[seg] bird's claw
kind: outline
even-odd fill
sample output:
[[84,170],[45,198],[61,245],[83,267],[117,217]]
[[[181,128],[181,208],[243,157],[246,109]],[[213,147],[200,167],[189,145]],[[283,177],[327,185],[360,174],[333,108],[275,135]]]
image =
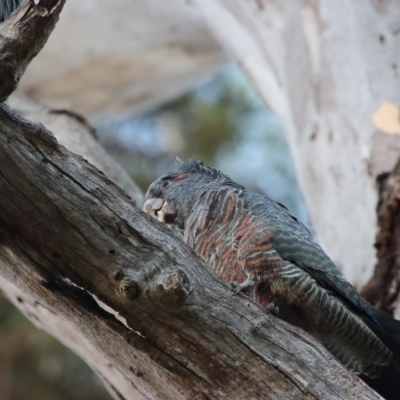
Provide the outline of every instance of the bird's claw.
[[278,316],[279,312],[279,307],[276,307],[274,303],[271,302],[265,307],[264,312],[267,314],[271,314],[277,316]]
[[250,294],[251,292],[254,288],[256,282],[250,278],[247,278],[244,282],[240,283],[235,282],[231,282],[231,285],[234,291],[234,295],[236,295],[240,293],[246,294]]

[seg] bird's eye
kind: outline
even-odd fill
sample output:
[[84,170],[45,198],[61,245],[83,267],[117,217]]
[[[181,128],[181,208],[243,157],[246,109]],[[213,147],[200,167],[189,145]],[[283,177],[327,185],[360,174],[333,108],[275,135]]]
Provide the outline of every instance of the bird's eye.
[[168,181],[164,181],[161,186],[164,187],[168,186],[169,182]]

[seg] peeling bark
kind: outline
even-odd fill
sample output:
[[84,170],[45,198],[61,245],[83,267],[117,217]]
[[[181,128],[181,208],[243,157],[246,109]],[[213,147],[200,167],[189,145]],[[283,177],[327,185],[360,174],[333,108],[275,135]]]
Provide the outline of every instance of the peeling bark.
[[375,246],[377,250],[378,262],[375,269],[375,272],[371,280],[363,290],[362,294],[369,302],[391,314],[398,319],[400,318],[400,161],[391,173],[383,174],[378,181],[379,187],[379,201],[377,209],[379,229],[377,233]]

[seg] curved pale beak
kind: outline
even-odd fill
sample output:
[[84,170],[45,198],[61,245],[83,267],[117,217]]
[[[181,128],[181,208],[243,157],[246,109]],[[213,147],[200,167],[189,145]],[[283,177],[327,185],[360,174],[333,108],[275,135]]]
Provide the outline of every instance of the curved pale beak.
[[163,199],[157,198],[151,198],[147,200],[146,200],[143,206],[143,211],[148,214],[156,218],[158,218],[158,212],[162,207],[164,202]]
[[151,198],[146,200],[143,206],[143,211],[157,219],[163,223],[172,223],[175,219],[178,213],[168,203],[162,199],[158,198]]

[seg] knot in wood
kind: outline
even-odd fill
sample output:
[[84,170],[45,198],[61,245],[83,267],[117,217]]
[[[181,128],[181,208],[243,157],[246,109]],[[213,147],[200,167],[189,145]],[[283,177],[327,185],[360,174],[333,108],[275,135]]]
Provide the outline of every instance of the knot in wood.
[[189,294],[191,290],[190,283],[189,279],[185,272],[181,270],[177,270],[161,274],[158,278],[154,289],[156,295],[159,299],[162,304],[182,304],[185,300]]
[[124,272],[122,270],[118,270],[114,272],[113,275],[114,280],[119,281],[121,281],[125,276]]
[[131,300],[133,300],[137,298],[138,297],[140,293],[140,289],[139,285],[136,281],[131,278],[128,277],[124,279],[121,282],[119,289],[121,294],[125,297]]

